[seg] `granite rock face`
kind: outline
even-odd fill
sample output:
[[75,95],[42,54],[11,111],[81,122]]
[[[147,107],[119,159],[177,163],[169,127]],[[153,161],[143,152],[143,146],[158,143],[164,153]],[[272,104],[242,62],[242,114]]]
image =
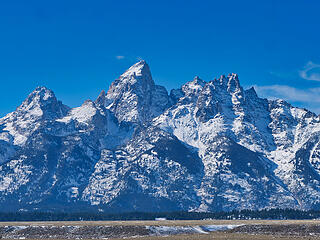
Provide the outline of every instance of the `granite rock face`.
[[241,87],[237,74],[230,74],[208,82],[196,77],[179,88],[171,90],[169,95],[165,88],[154,83],[149,67],[145,61],[139,61],[112,83],[107,93],[103,90],[95,101],[86,101],[80,107],[70,108],[58,101],[52,91],[43,87],[36,88],[16,110],[0,119],[0,206],[7,210],[66,210],[75,211],[90,209],[109,212],[128,211],[225,211],[236,209],[289,208],[308,209],[320,209],[320,118],[308,110],[295,107],[282,100],[270,100],[259,98],[253,88],[245,90]]

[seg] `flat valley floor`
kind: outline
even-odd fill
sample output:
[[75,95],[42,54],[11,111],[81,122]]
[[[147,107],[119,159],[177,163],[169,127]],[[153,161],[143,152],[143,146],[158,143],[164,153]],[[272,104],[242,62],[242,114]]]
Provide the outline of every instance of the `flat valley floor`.
[[202,220],[200,221],[81,221],[59,222],[0,222],[0,239],[4,239],[116,239],[165,240],[173,239],[180,240],[204,240],[211,239],[246,240],[244,239],[261,240],[277,239],[288,240],[305,240],[320,239],[320,220]]

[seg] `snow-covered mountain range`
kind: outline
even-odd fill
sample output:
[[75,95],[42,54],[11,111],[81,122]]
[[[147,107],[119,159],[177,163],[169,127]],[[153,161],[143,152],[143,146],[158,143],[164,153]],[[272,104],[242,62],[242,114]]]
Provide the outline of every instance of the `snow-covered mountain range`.
[[44,87],[37,87],[16,110],[0,119],[0,205],[3,210],[78,210],[93,209],[109,212],[122,211],[228,211],[234,209],[287,208],[320,209],[320,117],[305,109],[297,108],[282,100],[270,100],[259,98],[253,88],[245,90],[241,87],[237,74],[230,74],[208,82],[196,77],[179,88],[168,93],[166,88],[155,84],[146,61],[140,61],[131,67],[110,85],[108,92],[102,91],[95,101],[86,101],[80,107],[70,108],[58,101],[52,91]]

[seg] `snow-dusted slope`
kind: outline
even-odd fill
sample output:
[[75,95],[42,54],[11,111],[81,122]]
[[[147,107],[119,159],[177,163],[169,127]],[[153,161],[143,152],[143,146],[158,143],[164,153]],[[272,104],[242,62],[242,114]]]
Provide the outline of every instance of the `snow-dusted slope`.
[[[171,132],[180,140],[197,148],[205,166],[205,185],[217,185],[216,181],[224,170],[228,172],[219,190],[218,196],[213,195],[205,188],[201,190],[204,201],[211,204],[202,204],[200,209],[213,210],[215,199],[220,203],[224,203],[221,208],[228,206],[242,208],[257,207],[257,202],[263,202],[264,207],[289,207],[318,208],[320,197],[317,147],[319,132],[319,117],[307,110],[296,108],[282,100],[274,101],[259,98],[253,88],[244,91],[240,86],[237,74],[231,74],[197,86],[202,91],[197,95],[196,100],[186,101],[188,94],[182,94],[176,105],[172,106],[160,116],[154,119],[154,124],[166,131]],[[240,161],[252,168],[250,161],[256,158],[268,163],[263,176],[258,177],[244,176],[242,170],[236,171],[234,176],[231,169]],[[268,181],[272,181],[271,185],[278,185],[270,192],[259,196],[258,192],[268,186]],[[225,153],[223,145],[230,146],[238,149],[237,156],[229,156],[233,153]],[[242,197],[250,195],[252,200],[258,197],[255,203]],[[249,150],[257,154],[255,158],[252,154],[248,160]],[[251,184],[260,184],[258,188]],[[306,152],[303,148],[310,148]],[[238,155],[239,160],[235,161]],[[181,89],[186,89],[185,85]],[[248,162],[243,162],[246,158]],[[262,180],[267,182],[258,182]]]
[[165,88],[161,86],[155,85],[154,81],[153,81],[149,67],[145,61],[140,61],[131,67],[116,80],[111,85],[105,98],[105,106],[113,112],[120,122],[125,121],[143,123],[162,113],[169,105],[169,101],[168,94]]
[[[26,141],[28,136],[34,132],[43,122],[51,121],[56,118],[61,117],[65,115],[69,108],[67,107],[57,100],[53,92],[45,87],[39,87],[34,90],[20,106],[14,112],[10,113],[0,120],[0,124],[3,128],[3,132],[8,132],[12,136],[14,145],[24,145]],[[4,141],[7,137],[3,138]]]
[[145,61],[139,61],[112,83],[108,92],[102,91],[95,102],[88,100],[79,107],[70,109],[58,101],[51,90],[41,87],[32,92],[17,110],[0,119],[0,205],[10,210],[25,209],[61,209],[70,210],[91,208],[109,211],[169,211],[173,210],[212,211],[239,209],[283,208],[320,209],[320,120],[318,116],[304,109],[297,108],[282,100],[269,101],[258,97],[253,87],[245,91],[241,86],[237,74],[230,74],[208,82],[196,77],[179,88],[171,90],[170,96],[165,88],[154,83],[148,66]]

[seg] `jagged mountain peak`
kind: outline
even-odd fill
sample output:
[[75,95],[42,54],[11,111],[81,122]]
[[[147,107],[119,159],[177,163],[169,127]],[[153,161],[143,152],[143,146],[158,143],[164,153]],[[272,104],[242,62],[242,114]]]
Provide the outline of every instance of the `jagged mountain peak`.
[[215,96],[212,95],[225,95],[228,99],[232,95],[239,99],[243,97],[243,90],[240,84],[238,74],[234,73],[231,73],[226,76],[222,75],[217,79],[207,82],[203,80],[197,75],[193,80],[186,83],[179,89],[175,89],[171,90],[170,94],[171,100],[172,98],[173,103],[178,103],[176,102],[181,101],[185,103],[190,101],[196,100],[199,96],[204,95],[211,98]]
[[[132,66],[116,80],[111,85],[107,93],[105,103],[104,105],[114,113],[120,123],[123,121],[129,122],[142,123],[162,113],[169,105],[169,99],[168,94],[165,88],[161,86],[155,85],[148,64],[144,61],[140,61]],[[103,94],[99,97],[99,102],[103,98]]]
[[99,95],[95,101],[95,103],[99,106],[105,106],[106,100],[106,94],[104,90],[102,90]]
[[206,82],[207,81],[205,81],[200,78],[201,77],[195,76],[193,80],[188,82],[181,87],[181,88],[186,94],[189,90],[193,89],[191,90],[197,90],[201,89],[205,86]]
[[241,87],[238,74],[234,73],[229,73],[227,76],[227,78],[225,75],[221,75],[218,79],[213,79],[215,80],[211,81],[213,85],[219,85],[225,88],[225,87],[230,91],[235,91],[236,89],[240,89]]
[[[115,84],[122,84],[120,85],[126,84],[130,84],[132,85],[138,83],[136,82],[140,82],[143,84],[148,83],[152,85],[154,85],[153,79],[152,78],[150,69],[146,61],[142,60],[133,65],[120,76],[114,83]],[[112,84],[108,92],[109,93],[112,88]]]
[[203,80],[198,76],[195,76],[193,80],[189,81],[183,85],[178,89],[172,89],[170,93],[170,97],[174,104],[181,100],[184,101],[189,101],[195,97],[197,97],[202,90],[204,86],[205,86],[207,82]]
[[189,86],[191,85],[195,86],[199,86],[203,87],[207,82],[203,80],[198,76],[195,76],[193,80],[186,83],[184,86],[189,85]]
[[56,117],[60,117],[66,114],[70,107],[63,105],[61,101],[58,101],[53,91],[43,86],[38,86],[35,90],[31,92],[28,96],[17,109],[16,113],[20,115],[23,114],[28,113],[28,115],[36,116],[46,118]]
[[203,88],[206,84],[206,81],[202,80],[199,76],[195,76],[193,80],[188,82],[181,87],[182,93],[183,91],[184,96],[189,97],[194,97],[198,96],[200,92],[201,92]]
[[233,78],[231,79],[237,79],[238,81],[238,77],[239,78],[237,73],[229,73],[228,76],[229,79]]
[[57,100],[53,91],[45,87],[41,86],[37,87],[36,88],[36,89],[29,94],[20,107],[25,107],[31,104],[38,104],[42,105],[52,101],[57,101]]
[[37,87],[16,111],[0,119],[0,206],[9,206],[15,211],[22,209],[31,210],[35,208],[48,210],[48,206],[87,207],[98,205],[99,209],[115,211],[120,210],[140,211],[145,209],[165,211],[171,206],[174,211],[213,211],[239,209],[257,209],[274,207],[287,208],[320,208],[320,118],[307,110],[294,107],[282,100],[270,100],[259,98],[253,88],[243,91],[237,74],[230,73],[208,83],[197,76],[177,89],[171,91],[170,98],[165,88],[154,83],[146,61],[140,61],[132,66],[112,83],[108,93],[101,91],[96,101],[85,101],[81,106],[69,110],[57,100],[53,92],[45,87]]
[[133,74],[137,76],[142,75],[146,73],[150,73],[150,69],[146,61],[142,60],[133,65],[126,71],[120,76],[131,75]]
[[149,67],[145,61],[139,61],[139,62],[133,65],[127,70],[117,79],[112,83],[107,93],[107,99],[113,99],[118,97],[125,92],[131,92],[129,91],[135,92],[140,94],[144,94],[144,91],[146,91],[154,87],[154,82],[152,78],[151,72]]
[[248,89],[246,91],[247,94],[251,94],[257,96],[257,94],[255,89],[253,86]]
[[252,88],[246,89],[244,92],[247,100],[248,98],[251,99],[257,99],[259,98],[254,87],[250,87]]
[[213,82],[221,85],[227,85],[228,81],[226,77],[224,76],[226,75],[221,75],[218,79],[214,79]]
[[234,92],[241,89],[241,88],[238,75],[234,73],[232,73],[228,75],[228,90]]
[[14,112],[7,114],[4,118],[0,119],[0,124],[5,132],[7,132],[13,137],[15,145],[22,145],[26,142],[28,137],[42,125],[45,125],[45,122],[55,121],[54,120],[65,116],[70,109],[68,106],[63,105],[61,101],[58,101],[53,91],[45,87],[38,87],[28,95],[28,96],[22,103]]

